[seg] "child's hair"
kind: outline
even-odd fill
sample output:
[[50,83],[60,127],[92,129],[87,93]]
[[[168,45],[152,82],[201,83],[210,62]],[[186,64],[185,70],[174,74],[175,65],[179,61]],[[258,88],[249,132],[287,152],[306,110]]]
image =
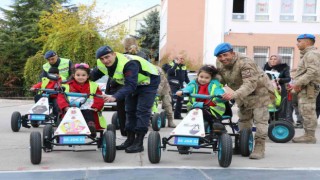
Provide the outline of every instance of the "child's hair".
[[199,70],[197,75],[198,75],[202,72],[203,72],[207,73],[211,75],[211,79],[215,78],[218,73],[218,71],[214,65],[206,65],[202,66]]
[[59,74],[59,69],[56,67],[51,67],[48,71],[48,73],[53,74]]
[[90,66],[88,64],[84,63],[79,63],[81,64],[75,64],[74,66],[73,73],[74,75],[76,71],[80,69],[86,71],[89,76],[90,74]]

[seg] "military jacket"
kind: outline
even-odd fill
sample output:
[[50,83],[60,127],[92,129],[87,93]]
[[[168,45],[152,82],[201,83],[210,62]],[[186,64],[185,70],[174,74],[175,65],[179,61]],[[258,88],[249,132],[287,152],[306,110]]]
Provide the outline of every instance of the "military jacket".
[[303,89],[299,92],[298,97],[300,98],[299,102],[304,103],[315,102],[316,100],[317,93],[319,92],[320,78],[320,69],[319,71],[320,63],[320,52],[316,50],[316,47],[312,46],[310,46],[300,52],[300,59],[297,70],[296,75],[294,78],[294,84],[299,86]]
[[226,66],[217,61],[217,65],[219,72],[220,77],[221,75],[221,83],[227,85],[235,91],[233,97],[239,107],[244,106],[245,108],[252,109],[261,107],[266,106],[271,103],[270,94],[274,95],[274,89],[271,84],[269,79],[263,71],[253,60],[236,52],[231,65]]

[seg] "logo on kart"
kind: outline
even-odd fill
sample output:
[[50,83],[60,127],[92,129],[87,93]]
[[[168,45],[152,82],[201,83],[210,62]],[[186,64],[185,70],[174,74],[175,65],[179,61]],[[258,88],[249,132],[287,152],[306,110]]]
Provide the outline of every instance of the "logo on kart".
[[76,114],[76,110],[72,110],[71,113],[72,114]]
[[193,127],[189,132],[190,134],[194,134],[193,135],[198,133],[199,131],[200,133],[200,129],[199,124],[194,124]]
[[198,115],[198,111],[193,111],[193,114],[191,114],[195,116]]

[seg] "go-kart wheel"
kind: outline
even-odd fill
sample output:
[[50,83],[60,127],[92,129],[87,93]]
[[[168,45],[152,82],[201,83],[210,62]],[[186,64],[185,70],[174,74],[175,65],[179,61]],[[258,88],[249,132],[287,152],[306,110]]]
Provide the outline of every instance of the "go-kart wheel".
[[114,161],[116,154],[116,145],[115,136],[113,132],[114,131],[107,131],[103,134],[102,141],[102,154],[104,161],[110,163]]
[[253,137],[252,130],[246,128],[241,130],[239,136],[239,140],[240,154],[243,156],[248,157],[251,153],[253,149]]
[[21,116],[20,112],[15,111],[15,112],[12,113],[11,120],[11,127],[13,132],[18,132],[20,130],[21,126]]
[[148,157],[150,162],[154,164],[159,162],[161,158],[161,140],[159,132],[155,131],[152,132],[151,131],[148,137]]
[[115,137],[116,137],[116,128],[114,124],[108,124],[107,127],[107,131],[112,131],[113,132]]
[[152,128],[154,131],[158,131],[160,130],[162,125],[161,118],[159,113],[154,113],[154,114],[151,121],[152,127]]
[[161,127],[164,128],[166,124],[166,117],[167,119],[165,111],[163,111],[160,113],[161,123]]
[[34,164],[40,164],[42,155],[41,137],[41,136],[40,132],[32,132],[30,135],[30,153],[31,163]]
[[44,129],[43,130],[43,143],[44,151],[47,152],[51,152],[53,148],[53,144],[51,143],[52,139],[54,133],[52,125],[45,125]]
[[285,143],[289,141],[293,138],[295,134],[295,130],[293,125],[289,122],[281,120],[279,121],[272,121],[268,128],[268,136],[273,142],[280,143]]
[[38,128],[40,124],[39,123],[38,121],[30,121],[32,127],[37,128]]
[[219,165],[222,167],[226,167],[230,166],[232,159],[233,150],[232,149],[232,139],[230,135],[225,133],[224,132],[221,136],[220,134],[218,145],[218,157]]
[[120,128],[119,120],[118,115],[118,114],[116,111],[114,114],[113,112],[112,119],[112,123],[118,131]]

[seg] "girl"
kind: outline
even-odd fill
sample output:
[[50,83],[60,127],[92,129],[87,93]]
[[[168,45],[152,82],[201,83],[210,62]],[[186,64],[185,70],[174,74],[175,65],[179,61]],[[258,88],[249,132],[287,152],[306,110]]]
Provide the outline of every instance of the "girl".
[[[182,96],[183,92],[186,91],[190,93],[196,94],[213,95],[220,95],[224,94],[224,89],[223,91],[222,86],[220,83],[217,79],[215,79],[218,72],[214,65],[203,65],[205,66],[201,67],[197,75],[196,79],[191,81],[187,86],[181,90],[177,91],[176,94],[178,96]],[[214,98],[210,100],[206,99],[197,99],[191,98],[190,101],[191,103],[195,101],[198,102],[204,102],[205,104],[209,103],[210,108],[210,112],[204,110],[203,112],[204,120],[212,123],[212,116],[217,118],[217,116],[221,116],[224,114],[226,107],[225,108],[225,103],[221,100],[217,98]]]
[[[96,83],[88,80],[89,79],[90,69],[88,64],[83,63],[79,64],[75,64],[74,72],[71,80],[65,85],[66,89],[65,92],[74,92],[81,93],[102,95],[101,91]],[[96,129],[101,129],[106,127],[105,121],[100,112],[100,118],[97,113],[103,109],[104,103],[103,99],[98,97],[94,97],[90,96],[87,100],[85,104],[80,107],[82,113],[86,121],[91,132],[91,137],[96,137]],[[59,107],[65,114],[69,108],[69,104],[65,98],[64,94],[59,94],[57,99]]]

